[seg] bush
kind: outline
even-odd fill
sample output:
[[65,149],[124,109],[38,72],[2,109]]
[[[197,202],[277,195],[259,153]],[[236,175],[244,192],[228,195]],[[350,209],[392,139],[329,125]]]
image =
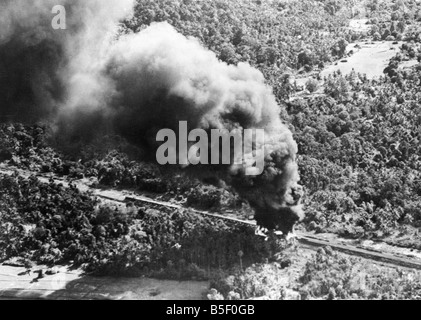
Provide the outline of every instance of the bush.
[[384,268],[376,266],[371,263],[367,262],[334,252],[329,248],[324,249],[320,249],[314,257],[308,262],[298,285],[301,295],[305,299],[325,299],[329,300],[338,299],[388,299],[404,300],[420,298],[421,291],[421,287],[418,282],[420,276],[420,272],[410,272],[408,273],[390,268]]
[[222,198],[221,192],[218,188],[211,186],[201,186],[194,189],[189,192],[187,199],[187,205],[202,209],[216,209],[220,206]]
[[246,300],[254,298],[265,298],[271,300],[283,300],[285,297],[285,291],[286,289],[283,277],[280,276],[283,268],[280,263],[273,263],[271,264],[257,264],[250,267],[243,271],[238,271],[229,276],[221,274],[211,281],[210,287],[217,292],[226,300]]

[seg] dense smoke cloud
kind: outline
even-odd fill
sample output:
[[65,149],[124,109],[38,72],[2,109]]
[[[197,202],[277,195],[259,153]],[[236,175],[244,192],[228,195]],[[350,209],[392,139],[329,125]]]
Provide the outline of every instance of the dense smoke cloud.
[[[233,185],[262,213],[278,213],[287,208],[294,207],[293,220],[299,216],[296,193],[299,179],[296,161],[297,146],[290,131],[281,121],[279,107],[261,72],[244,63],[234,66],[219,61],[214,53],[206,49],[196,40],[184,37],[167,23],[155,24],[138,33],[115,37],[118,22],[131,13],[134,0],[32,0],[8,0],[0,5],[0,116],[13,115],[15,120],[26,121],[48,119],[55,123],[58,134],[66,136],[76,134],[89,136],[103,124],[120,134],[131,142],[152,152],[156,146],[156,133],[163,128],[177,129],[180,121],[187,121],[190,129],[265,129],[265,140],[256,142],[256,150],[264,143],[266,159],[264,175],[253,178],[246,178],[238,168],[218,170],[222,178]],[[67,11],[67,30],[54,30],[51,26],[51,7],[64,4]]]
[[[115,119],[116,129],[135,143],[153,143],[157,132],[164,127],[177,130],[179,121],[187,121],[191,128],[214,129],[265,129],[265,140],[256,142],[265,144],[266,166],[263,176],[248,178],[235,171],[223,178],[231,183],[256,206],[266,212],[271,209],[278,210],[285,206],[297,204],[293,194],[299,179],[296,162],[297,146],[290,131],[280,120],[280,109],[270,88],[266,85],[261,72],[244,63],[234,66],[219,61],[214,53],[204,48],[194,39],[189,39],[178,33],[167,23],[156,24],[137,34],[132,34],[122,37],[111,49],[107,72],[114,83],[117,94],[112,106],[116,114]],[[256,149],[261,149],[257,144]]]
[[[100,64],[110,42],[110,38],[114,36],[118,21],[129,13],[133,5],[133,0],[88,0],[3,0],[0,4],[0,116],[2,121],[7,116],[20,121],[33,121],[56,115],[61,108],[64,113],[77,107],[90,108],[97,107],[104,102],[103,91],[99,95],[99,87],[103,88],[102,78],[97,75],[101,69]],[[51,23],[53,17],[52,8],[57,5],[64,5],[67,11],[67,30],[53,30]]]
[[60,66],[63,50],[61,34],[52,34],[50,20],[42,11],[48,9],[44,2],[36,1],[32,4],[27,5],[27,1],[11,1],[0,2],[0,116],[16,116],[20,119],[35,118],[39,115],[50,113],[56,99],[60,94],[60,85],[57,72]]

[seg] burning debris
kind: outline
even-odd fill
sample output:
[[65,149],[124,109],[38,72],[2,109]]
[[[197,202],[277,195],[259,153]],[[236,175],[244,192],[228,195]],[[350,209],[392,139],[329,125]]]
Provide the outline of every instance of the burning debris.
[[[256,218],[259,224],[269,229],[276,229],[288,233],[302,216],[300,201],[302,194],[296,161],[297,147],[291,132],[280,118],[280,109],[271,90],[266,84],[261,72],[244,63],[234,66],[219,61],[214,53],[204,48],[197,40],[183,36],[167,23],[154,24],[139,33],[115,37],[119,20],[129,15],[133,6],[133,0],[105,0],[78,1],[36,0],[29,3],[23,0],[6,0],[0,7],[0,116],[13,115],[20,121],[48,120],[54,122],[57,135],[73,137],[78,135],[87,140],[102,130],[112,130],[151,154],[155,154],[157,147],[156,134],[165,127],[176,131],[180,121],[186,121],[189,130],[202,129],[209,131],[213,129],[233,130],[264,129],[266,138],[255,140],[248,150],[264,150],[265,166],[263,174],[255,177],[246,176],[242,167],[233,165],[208,166],[203,170],[229,183],[256,209]],[[68,30],[54,30],[51,26],[51,8],[58,4],[66,5]]]

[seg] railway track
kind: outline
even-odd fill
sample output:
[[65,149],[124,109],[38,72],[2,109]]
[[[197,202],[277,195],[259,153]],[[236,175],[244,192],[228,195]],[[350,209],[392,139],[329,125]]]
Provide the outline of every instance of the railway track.
[[[390,266],[398,266],[413,269],[421,270],[421,260],[413,259],[406,257],[388,253],[379,252],[337,242],[324,239],[313,235],[302,233],[301,232],[296,234],[297,241],[309,249],[316,250],[319,248],[330,247],[335,250],[346,254],[376,261],[378,263]],[[209,217],[220,219],[231,222],[248,225],[253,227],[257,227],[255,221],[248,221],[239,219],[234,217],[226,216],[219,214],[206,212],[193,209],[189,209],[194,213]],[[181,206],[140,197],[130,197],[126,197],[126,202],[143,203],[152,204],[169,208],[180,209],[184,208]]]
[[[330,247],[335,250],[349,255],[371,260],[375,261],[376,263],[388,266],[421,270],[421,260],[411,256],[389,252],[382,252],[377,250],[364,248],[357,245],[346,243],[344,241],[328,239],[312,234],[298,232],[295,237],[298,242],[304,247],[311,250],[317,250],[324,247]],[[122,191],[116,190],[105,190],[89,187],[85,183],[78,181],[73,181],[69,182],[62,178],[44,174],[35,174],[40,181],[45,183],[52,182],[63,185],[67,188],[71,183],[83,192],[89,192],[94,196],[106,201],[122,205],[126,205],[132,203],[139,205],[144,204],[173,209],[187,209],[181,205],[157,200],[132,193],[127,194]],[[253,227],[257,227],[255,221],[251,220],[245,220],[232,216],[192,209],[188,210],[196,214],[212,218],[221,219],[228,222],[246,225]],[[0,174],[11,175],[16,173],[26,178],[34,174],[28,171],[18,169],[0,165]]]

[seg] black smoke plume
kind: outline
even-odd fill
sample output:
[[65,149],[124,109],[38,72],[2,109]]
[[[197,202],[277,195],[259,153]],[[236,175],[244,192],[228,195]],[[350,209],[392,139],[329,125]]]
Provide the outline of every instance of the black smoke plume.
[[[279,117],[281,111],[271,90],[266,84],[261,72],[244,63],[234,66],[219,61],[214,53],[204,48],[197,40],[183,36],[167,23],[154,24],[141,32],[116,37],[119,21],[131,14],[134,0],[4,0],[0,5],[0,118],[18,121],[34,121],[47,120],[54,123],[56,135],[67,137],[79,137],[87,140],[101,130],[113,130],[134,144],[146,149],[151,155],[156,147],[156,133],[163,128],[177,129],[180,121],[187,121],[190,129],[265,129],[265,140],[256,142],[256,151],[264,145],[265,154],[265,172],[259,177],[246,177],[240,168],[233,166],[218,170],[218,176],[235,187],[256,209],[258,222],[271,229],[280,229],[287,233],[301,216],[299,177],[296,161],[297,147],[291,132]],[[53,5],[65,5],[67,12],[67,30],[54,30],[51,25]]]

